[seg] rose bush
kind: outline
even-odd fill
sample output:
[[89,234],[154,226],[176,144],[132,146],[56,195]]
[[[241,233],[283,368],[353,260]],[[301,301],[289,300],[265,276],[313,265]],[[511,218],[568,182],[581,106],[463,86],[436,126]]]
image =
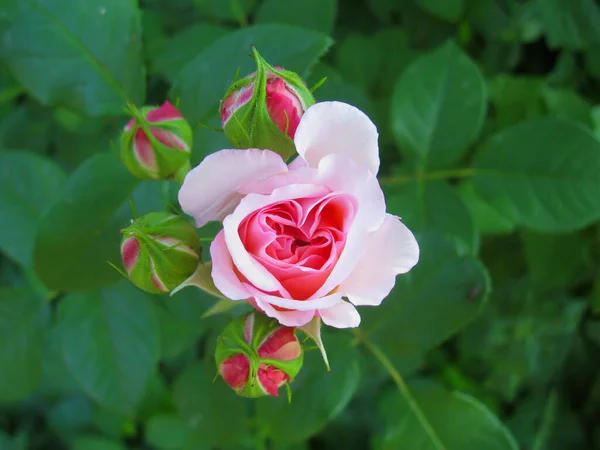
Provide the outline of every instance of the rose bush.
[[179,200],[183,210],[194,218],[199,228],[211,221],[223,221],[223,227],[211,245],[212,275],[216,287],[231,300],[245,300],[286,326],[302,326],[318,315],[326,325],[341,328],[359,326],[360,318],[355,305],[379,305],[392,289],[396,275],[409,271],[418,261],[419,248],[413,235],[398,217],[386,213],[384,196],[376,177],[379,167],[378,132],[370,119],[357,108],[340,102],[322,102],[309,107],[298,125],[294,141],[299,156],[289,165],[277,154],[269,150],[222,150],[206,157],[201,164],[188,173],[179,192]]

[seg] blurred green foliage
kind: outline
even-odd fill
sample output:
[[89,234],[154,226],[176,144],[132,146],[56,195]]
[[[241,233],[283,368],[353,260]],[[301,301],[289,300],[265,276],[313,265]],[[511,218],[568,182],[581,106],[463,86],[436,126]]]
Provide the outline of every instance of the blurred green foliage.
[[[312,448],[436,450],[578,450],[600,448],[600,6],[591,0],[383,0],[1,0],[0,9],[0,450],[253,449],[299,450]],[[255,45],[268,62],[303,74],[311,86],[326,76],[328,81],[315,92],[317,100],[343,100],[364,110],[379,127],[382,164],[380,177],[390,212],[399,215],[418,236],[422,259],[379,308],[363,308],[360,330],[328,330],[324,337],[333,373],[326,372],[317,351],[309,351],[303,370],[294,384],[292,404],[284,398],[241,399],[215,376],[213,353],[217,334],[244,306],[202,319],[216,299],[191,288],[170,297],[151,296],[134,288],[105,262],[119,262],[119,231],[131,218],[130,199],[140,214],[175,207],[178,185],[174,182],[138,182],[123,169],[112,148],[125,121],[124,103],[160,104],[165,98],[177,103],[195,129],[193,163],[228,145],[222,134],[200,125],[219,126],[218,103],[238,70],[243,75],[252,71],[251,45]],[[215,236],[215,225],[199,230],[203,239]]]

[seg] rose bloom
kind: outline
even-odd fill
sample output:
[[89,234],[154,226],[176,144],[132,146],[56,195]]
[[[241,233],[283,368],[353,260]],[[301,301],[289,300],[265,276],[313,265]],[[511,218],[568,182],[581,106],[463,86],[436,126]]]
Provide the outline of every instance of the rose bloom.
[[322,102],[311,106],[301,118],[294,139],[299,156],[288,166],[278,154],[267,149],[223,150],[210,155],[187,175],[178,196],[183,211],[195,218],[198,228],[210,221],[222,221],[223,227],[211,244],[212,276],[215,286],[229,299],[247,301],[285,326],[302,326],[318,315],[326,325],[342,328],[359,326],[360,317],[354,305],[378,306],[394,286],[396,275],[409,271],[419,260],[419,248],[413,235],[398,217],[386,213],[384,196],[376,177],[379,167],[378,134],[375,126],[365,114],[355,107],[339,102]]

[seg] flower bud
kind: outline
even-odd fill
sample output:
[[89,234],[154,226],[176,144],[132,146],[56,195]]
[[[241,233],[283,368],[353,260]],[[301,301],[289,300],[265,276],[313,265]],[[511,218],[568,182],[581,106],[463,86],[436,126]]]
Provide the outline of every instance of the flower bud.
[[252,398],[266,395],[277,396],[279,387],[291,382],[299,372],[303,362],[303,351],[300,343],[295,334],[295,328],[281,326],[277,321],[257,312],[253,312],[244,317],[236,319],[228,325],[218,340],[216,351],[216,360],[220,374],[228,385],[236,391],[239,395]]
[[123,236],[121,244],[121,256],[128,277],[138,288],[150,293],[158,293],[169,292],[179,285],[194,273],[200,261],[201,246],[199,238],[194,227],[183,217],[164,212],[155,212],[146,215],[132,222],[130,226],[122,230]]
[[315,103],[313,96],[301,78],[296,73],[268,65],[253,47],[254,56],[257,64],[257,71],[249,76],[234,83],[227,92],[221,105],[221,121],[225,134],[235,148],[251,148],[270,149],[286,157],[292,156],[295,152],[293,139],[301,117],[309,106]]
[[189,125],[176,108],[167,101],[160,107],[144,107],[139,111],[131,107],[134,116],[126,126],[121,137],[121,158],[123,163],[134,176],[144,179],[163,179],[175,176],[176,172],[189,165],[192,141],[192,131]]

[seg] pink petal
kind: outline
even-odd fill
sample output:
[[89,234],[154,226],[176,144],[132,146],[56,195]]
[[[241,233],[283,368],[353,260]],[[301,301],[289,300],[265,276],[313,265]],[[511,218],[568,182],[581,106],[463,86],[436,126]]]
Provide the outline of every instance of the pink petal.
[[243,220],[239,228],[239,235],[247,251],[281,282],[291,299],[302,300],[310,298],[323,284],[331,272],[345,244],[345,232],[350,227],[356,208],[352,197],[341,194],[328,194],[323,197],[302,198],[275,203],[258,210]]
[[152,172],[157,172],[158,168],[155,155],[150,140],[143,130],[140,127],[136,132],[133,142],[134,147],[133,149],[135,157],[143,167]]
[[260,358],[273,359],[283,361],[288,361],[296,359],[301,355],[301,347],[299,342],[295,335],[295,329],[290,327],[280,327],[267,338],[258,348],[258,354]]
[[169,290],[167,287],[159,277],[155,270],[155,266],[154,262],[151,258],[150,260],[151,278],[151,280],[154,286],[158,289],[163,292],[168,292]]
[[122,259],[126,272],[129,274],[134,267],[137,262],[139,255],[140,245],[138,240],[134,237],[129,237],[123,241],[121,247],[121,251]]
[[308,164],[302,157],[298,156],[289,164],[288,163],[288,167],[290,171],[297,170],[301,168],[306,168],[310,166]]
[[211,244],[210,251],[212,262],[212,270],[211,275],[214,283],[218,290],[226,297],[232,300],[245,300],[252,296],[247,290],[239,279],[234,269],[233,263],[225,242],[224,233],[221,229]]
[[264,392],[265,392],[272,396],[278,396],[278,388],[288,382],[289,378],[287,374],[279,369],[265,364],[260,364],[257,375],[259,383]]
[[354,305],[379,305],[392,289],[395,283],[396,275],[408,272],[419,260],[419,247],[412,233],[397,217],[388,214],[380,229],[370,235],[365,253],[352,273],[341,285],[339,289]]
[[290,327],[302,326],[311,321],[315,315],[315,310],[302,311],[300,310],[283,310],[277,309],[267,302],[263,301],[259,298],[255,298],[253,302],[257,308],[265,313],[269,317],[276,319],[281,324]]
[[254,318],[255,318],[254,314],[249,314],[246,319],[244,323],[244,331],[243,329],[244,339],[248,345],[249,343],[250,345],[252,338],[253,332]]
[[171,104],[166,100],[161,107],[153,109],[146,114],[146,119],[150,122],[160,122],[170,120],[183,118],[178,110]]
[[183,210],[194,218],[199,228],[212,220],[222,220],[235,209],[242,196],[236,191],[248,181],[265,178],[271,175],[288,171],[287,167],[279,155],[267,150],[248,149],[244,150],[222,150],[206,157],[202,163],[188,173],[179,192],[178,198]]
[[228,96],[223,102],[221,106],[221,122],[223,127],[233,114],[241,107],[250,100],[254,92],[254,83],[250,83],[237,91]]
[[384,195],[377,180],[370,172],[350,159],[341,155],[329,155],[322,159],[319,165],[319,172],[325,184],[335,191],[342,191],[355,197],[358,209],[346,237],[346,244],[336,264],[327,280],[319,290],[313,296],[320,297],[337,288],[342,282],[348,278],[361,259],[365,251],[367,238],[371,232],[379,228],[386,216]]
[[311,167],[317,167],[321,159],[329,154],[346,155],[370,171],[374,175],[378,174],[379,164],[378,133],[372,121],[360,110],[350,105],[339,102],[319,102],[308,108],[301,119],[294,140],[299,155],[308,162]]
[[[322,297],[305,300],[295,300],[274,295],[269,294],[260,290],[248,283],[244,283],[246,290],[258,301],[257,305],[262,309],[261,305],[269,304],[272,307],[277,307],[283,309],[298,311],[313,311],[317,309],[330,307],[336,304],[341,299],[342,295],[341,293],[334,293]],[[291,325],[280,321],[283,325],[290,326],[298,326],[296,325]],[[265,311],[267,315],[271,316]]]
[[277,202],[296,198],[309,197],[318,197],[329,193],[328,189],[321,186],[309,185],[291,185],[276,189],[271,195],[249,194],[243,198],[233,212],[224,219],[223,224],[226,244],[235,266],[248,281],[257,288],[266,292],[278,293],[289,298],[289,295],[282,286],[279,280],[272,274],[246,250],[239,233],[239,227],[245,217],[259,209]]
[[219,371],[224,380],[229,386],[238,391],[244,388],[247,384],[250,370],[250,363],[247,357],[242,354],[237,354],[224,360],[219,369]]
[[185,152],[189,152],[190,150],[189,146],[178,136],[171,132],[163,130],[152,128],[151,132],[156,138],[159,142],[168,147],[175,150],[180,150]]
[[337,328],[356,328],[360,323],[360,316],[355,307],[351,304],[342,300],[335,305],[327,309],[320,309],[319,314],[323,322],[327,325]]
[[266,92],[266,102],[269,115],[278,128],[293,139],[295,134],[303,112],[303,107],[301,102],[296,93],[289,90],[282,78],[273,78],[267,81]]

